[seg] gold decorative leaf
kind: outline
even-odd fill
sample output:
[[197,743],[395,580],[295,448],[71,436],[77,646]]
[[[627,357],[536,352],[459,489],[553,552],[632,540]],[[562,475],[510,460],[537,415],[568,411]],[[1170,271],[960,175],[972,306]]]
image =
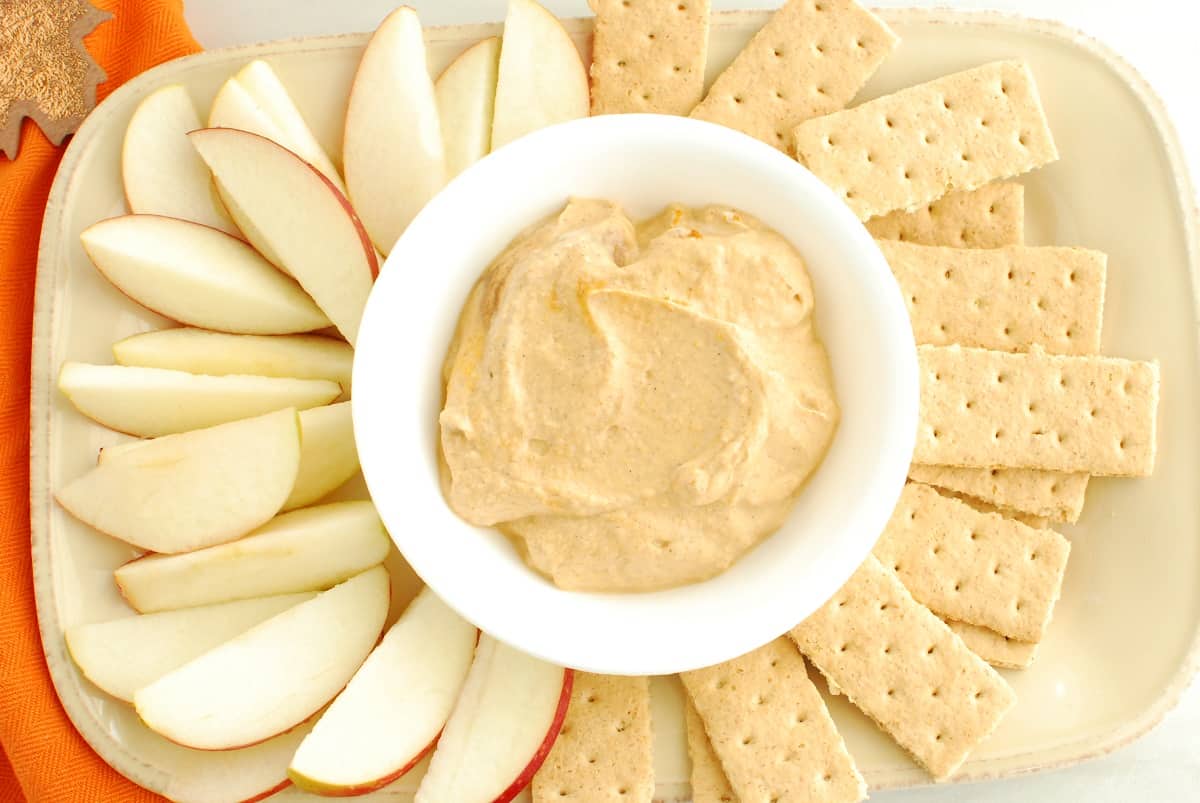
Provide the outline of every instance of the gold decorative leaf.
[[94,8],[87,0],[0,0],[0,149],[10,158],[15,158],[19,143],[21,123],[25,116],[33,119],[50,141],[57,145],[69,134],[74,132],[95,103],[95,88],[105,75],[84,47],[82,38],[112,15]]

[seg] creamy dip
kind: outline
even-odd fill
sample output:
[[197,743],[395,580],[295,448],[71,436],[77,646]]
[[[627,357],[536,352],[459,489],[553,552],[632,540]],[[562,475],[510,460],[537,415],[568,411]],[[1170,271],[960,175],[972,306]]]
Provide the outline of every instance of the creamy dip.
[[651,590],[704,580],[723,571],[755,544],[781,526],[807,478],[820,462],[837,427],[838,412],[828,360],[813,323],[814,296],[803,259],[782,236],[743,213],[718,206],[695,210],[674,206],[636,226],[616,203],[575,198],[557,215],[523,233],[487,268],[466,302],[444,366],[446,397],[440,420],[444,491],[455,513],[472,524],[498,527],[514,539],[528,563],[564,589],[620,591]]

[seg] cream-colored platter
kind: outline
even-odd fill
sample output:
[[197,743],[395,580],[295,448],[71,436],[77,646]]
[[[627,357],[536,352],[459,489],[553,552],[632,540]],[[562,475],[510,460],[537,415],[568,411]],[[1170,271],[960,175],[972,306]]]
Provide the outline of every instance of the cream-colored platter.
[[[1194,491],[1200,476],[1200,377],[1196,275],[1200,259],[1195,212],[1177,141],[1157,100],[1128,66],[1105,49],[1057,25],[991,15],[894,10],[884,14],[903,42],[863,93],[863,99],[994,59],[1023,58],[1031,64],[1063,159],[1025,178],[1030,244],[1071,244],[1104,250],[1110,255],[1103,353],[1161,362],[1163,381],[1158,468],[1152,478],[1134,481],[1093,480],[1081,522],[1065,530],[1074,543],[1062,600],[1034,667],[1006,673],[1020,700],[993,737],[976,750],[956,778],[976,781],[1060,766],[1112,751],[1147,731],[1171,708],[1200,661],[1200,497]],[[125,126],[138,100],[163,83],[183,83],[203,109],[228,75],[253,57],[270,60],[328,152],[337,155],[350,79],[366,35],[286,41],[200,54],[153,69],[117,91],[89,117],[68,148],[48,205],[40,254],[33,357],[31,475],[34,570],[41,629],[51,673],[67,713],[90,744],[122,774],[170,798],[185,801],[232,801],[259,794],[280,778],[291,752],[286,735],[249,749],[209,754],[173,745],[146,730],[130,709],[84,681],[67,655],[62,634],[70,625],[127,615],[112,581],[112,569],[134,555],[131,548],[93,532],[59,510],[51,493],[94,461],[98,449],[122,438],[77,414],[54,388],[57,369],[65,359],[109,362],[112,341],[166,323],[122,296],[91,267],[79,244],[79,231],[95,221],[124,212],[118,157]],[[874,790],[924,783],[928,777],[842,698],[831,698],[829,706],[860,768]],[[688,771],[678,684],[670,677],[653,682],[658,797],[686,800]],[[708,77],[715,75],[766,20],[767,12],[722,14],[714,20]],[[435,74],[472,42],[501,31],[498,24],[428,30],[430,65]],[[410,571],[394,571],[394,607],[402,607],[418,585]],[[364,799],[409,801],[416,783],[406,778]],[[591,22],[581,19],[567,24],[586,56]],[[315,799],[289,788],[271,799]]]

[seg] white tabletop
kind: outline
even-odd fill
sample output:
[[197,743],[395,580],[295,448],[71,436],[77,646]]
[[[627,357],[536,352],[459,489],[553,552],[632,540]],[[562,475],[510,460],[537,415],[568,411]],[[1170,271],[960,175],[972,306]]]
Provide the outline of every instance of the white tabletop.
[[[876,794],[871,799],[886,803],[946,803],[950,801],[1048,803],[1074,799],[1097,803],[1194,801],[1200,798],[1200,683],[1193,683],[1176,710],[1150,735],[1111,756],[1065,770],[1001,782]],[[1200,75],[1200,48],[1195,47],[1196,13],[1193,0],[917,0],[869,0],[874,7],[947,6],[968,9],[992,9],[1058,19],[1095,36],[1118,51],[1144,75],[1163,98],[1181,136],[1194,176],[1200,165],[1200,105],[1196,93],[1196,77]],[[346,3],[323,0],[187,0],[186,15],[200,44],[210,48],[299,36],[371,30],[400,0],[355,0]],[[502,20],[507,0],[405,0],[417,9],[424,25],[437,25]],[[562,17],[589,15],[585,0],[542,0],[545,6]],[[780,0],[712,0],[715,8],[761,8],[779,4]]]

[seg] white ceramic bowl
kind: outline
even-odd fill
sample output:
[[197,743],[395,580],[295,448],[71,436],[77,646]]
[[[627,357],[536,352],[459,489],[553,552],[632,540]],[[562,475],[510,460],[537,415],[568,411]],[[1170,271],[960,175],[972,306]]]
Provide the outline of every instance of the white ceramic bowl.
[[[422,210],[392,250],[371,295],[360,329],[354,367],[354,424],[361,463],[372,497],[396,545],[422,579],[463,616],[502,641],[558,664],[609,674],[665,674],[706,666],[743,654],[784,633],[824,603],[867,556],[895,506],[909,466],[917,427],[918,371],[909,320],[895,279],[869,234],[836,195],[797,162],[763,143],[728,129],[684,118],[652,115],[611,115],[574,121],[533,133],[491,154],[456,178]],[[807,260],[815,291],[817,324],[831,358],[842,421],[827,455],[809,482],[785,525],[721,575],[705,582],[659,592],[611,594],[564,592],[526,566],[503,534],[460,521],[444,501],[438,482],[437,420],[444,396],[439,371],[462,305],[477,276],[520,230],[560,209],[570,195],[618,200],[636,218],[656,213],[668,203],[728,205],[750,213],[788,238]]]

